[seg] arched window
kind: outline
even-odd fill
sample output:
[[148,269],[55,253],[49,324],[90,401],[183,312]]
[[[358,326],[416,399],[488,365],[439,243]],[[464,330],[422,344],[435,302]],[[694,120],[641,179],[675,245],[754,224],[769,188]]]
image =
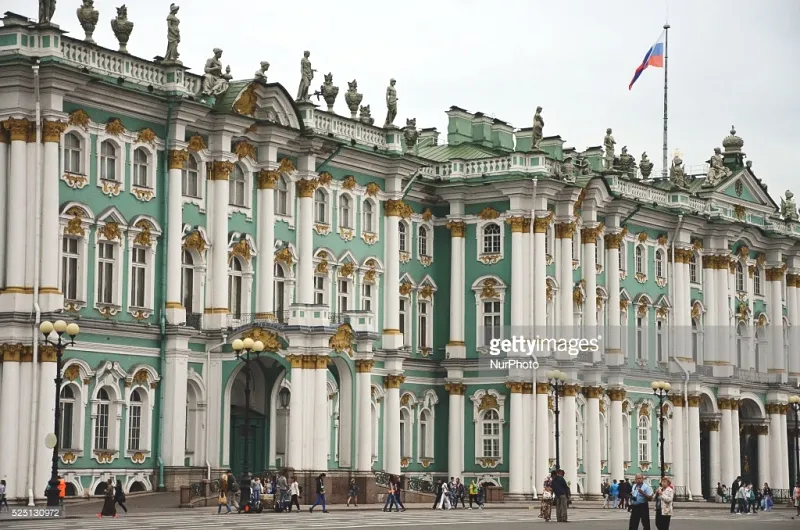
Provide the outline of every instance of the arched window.
[[281,175],[277,180],[275,184],[275,197],[274,202],[275,210],[275,214],[284,216],[288,214],[288,206],[289,202],[288,187],[285,177]]
[[739,322],[737,326],[736,333],[737,361],[737,366],[741,369],[745,368],[746,354],[747,350],[746,343],[746,326],[743,322]]
[[64,141],[64,171],[68,173],[73,173],[82,174],[82,149],[80,136],[73,132],[65,134]]
[[419,231],[418,248],[419,256],[428,256],[428,229],[424,226],[420,226]]
[[736,290],[740,292],[745,291],[745,283],[744,268],[741,262],[737,260],[735,271],[735,280]]
[[59,441],[62,449],[69,449],[74,448],[74,441],[73,436],[75,425],[74,426],[76,397],[71,385],[61,388],[61,431]]
[[128,410],[128,451],[138,451],[141,446],[142,424],[142,399],[139,388],[132,391],[130,398],[130,404]]
[[100,178],[104,180],[117,181],[119,180],[117,174],[117,155],[115,145],[110,141],[107,140],[101,143],[100,174]]
[[184,250],[182,254],[182,271],[181,282],[182,304],[184,307],[187,314],[193,313],[194,275],[194,262],[192,255],[188,250]]
[[281,322],[283,322],[283,317],[285,310],[285,275],[282,267],[277,262],[274,266],[274,300],[273,305],[276,317]]
[[149,156],[147,151],[144,148],[140,147],[134,151],[133,170],[133,185],[140,187],[149,187],[148,171],[149,169]]
[[407,252],[408,243],[407,230],[406,225],[403,221],[398,222],[399,242],[399,248],[400,252]]
[[374,210],[374,206],[371,200],[366,200],[363,204],[363,226],[362,231],[369,233],[375,233]]
[[315,211],[315,222],[322,224],[328,224],[327,200],[327,196],[326,192],[321,189],[317,189],[314,195]]
[[412,445],[410,442],[410,436],[412,427],[410,423],[409,413],[407,409],[403,408],[400,412],[400,449],[401,457],[409,457]]
[[753,279],[753,291],[755,295],[763,295],[762,288],[762,277],[761,268],[756,265],[754,270]]
[[94,450],[107,450],[109,447],[110,413],[111,403],[108,392],[105,388],[101,388],[97,395],[97,413],[94,432]]
[[623,414],[623,434],[622,438],[624,458],[625,461],[628,461],[632,460],[631,445],[631,427],[630,416],[627,414]]
[[501,250],[501,230],[499,225],[495,223],[490,223],[483,228],[483,254],[499,254]]
[[345,195],[341,195],[339,198],[339,226],[342,228],[352,228],[352,200],[349,196]]
[[639,462],[650,462],[650,421],[648,417],[644,416],[640,416],[638,424],[638,454]]
[[419,419],[419,457],[424,458],[433,458],[433,441],[432,437],[433,425],[431,421],[431,415],[429,411],[425,410],[420,412]]
[[666,278],[665,270],[665,266],[664,253],[662,249],[657,249],[655,256],[655,260],[656,278]]
[[501,424],[498,412],[494,409],[490,409],[485,411],[481,420],[482,426],[482,456],[485,458],[499,458],[500,454],[501,432]]
[[229,204],[233,206],[242,207],[246,207],[246,177],[243,170],[239,165],[235,165],[229,181]]
[[238,257],[232,257],[229,272],[228,297],[228,308],[231,315],[237,319],[241,318],[242,310],[242,264]]
[[694,318],[693,317],[691,326],[692,340],[692,356],[693,362],[698,363],[701,357],[702,339],[700,335],[700,328],[699,324],[698,319]]
[[637,274],[646,274],[646,266],[645,255],[646,251],[645,247],[641,245],[637,245],[635,248],[635,270]]
[[182,172],[182,195],[184,196],[198,198],[200,197],[200,189],[199,170],[197,160],[194,155],[190,154],[184,165]]
[[689,263],[690,283],[696,283],[694,284],[700,283],[700,280],[698,272],[698,257],[696,253],[692,252]]

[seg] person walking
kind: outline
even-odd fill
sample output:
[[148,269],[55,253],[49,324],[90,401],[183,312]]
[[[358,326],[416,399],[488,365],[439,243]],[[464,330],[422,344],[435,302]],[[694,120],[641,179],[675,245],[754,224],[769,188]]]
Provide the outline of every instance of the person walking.
[[113,479],[109,479],[106,485],[104,496],[104,502],[101,511],[98,515],[98,518],[107,517],[118,517],[115,505],[115,491]]
[[441,478],[436,484],[434,494],[435,492],[435,499],[433,504],[432,509],[437,509],[439,505],[443,491],[443,484]]
[[402,478],[397,476],[394,485],[395,486],[394,491],[395,502],[398,507],[399,505],[400,511],[406,511],[401,499],[402,485]]
[[348,493],[348,497],[346,502],[346,506],[349,507],[351,501],[354,502],[354,506],[358,508],[357,500],[357,496],[358,488],[355,479],[351,479],[349,486]]
[[607,479],[601,484],[601,493],[603,497],[604,501],[603,505],[603,509],[609,508],[611,498],[610,495],[610,486]]
[[439,502],[438,508],[447,510],[452,509],[450,492],[448,486],[448,484],[443,482],[442,487],[441,498]]
[[609,494],[612,500],[612,509],[618,507],[619,493],[619,485],[615,478],[609,488]]
[[229,495],[228,474],[223,474],[220,480],[220,488],[218,498],[218,510],[217,514],[220,514],[223,506],[227,508],[226,514],[231,514],[231,505]]
[[0,512],[4,511],[3,510],[3,506],[5,506],[5,510],[8,512],[9,510],[10,512],[6,494],[7,488],[6,480],[0,480]]
[[321,473],[316,479],[316,499],[314,504],[310,507],[309,512],[312,513],[314,508],[315,507],[321,504],[323,513],[328,513],[326,506],[325,491],[324,480],[326,476],[326,473]]
[[237,498],[240,492],[240,487],[238,482],[233,475],[231,470],[228,470],[226,475],[227,487],[227,497],[228,505],[240,512],[241,510],[240,503],[240,499]]
[[121,481],[118,480],[115,488],[114,497],[115,503],[120,505],[126,514],[128,513],[127,507],[125,506],[126,498]]
[[565,479],[563,470],[552,471],[551,480],[552,488],[555,499],[556,514],[557,522],[568,522],[568,506],[570,498],[570,489]]
[[66,494],[66,485],[65,481],[61,475],[58,475],[58,480],[59,502],[59,506],[63,507]]
[[469,509],[472,510],[473,508],[473,502],[477,502],[477,496],[478,488],[475,479],[473,479],[469,486],[468,492],[469,498]]
[[673,511],[674,489],[669,478],[665,477],[661,479],[660,487],[656,491],[656,516],[655,523],[657,530],[669,530],[671,518]]
[[732,484],[730,490],[730,513],[736,513],[737,506],[739,497],[737,497],[739,489],[741,488],[741,477],[737,476],[735,480]]
[[649,507],[648,502],[653,499],[653,491],[651,487],[644,482],[642,474],[636,474],[635,479],[635,484],[633,485],[630,500],[630,513],[629,530],[637,530],[641,522],[642,530],[650,530]]
[[549,522],[551,518],[553,499],[552,482],[549,476],[544,481],[542,496],[541,497],[540,513],[538,517],[543,519],[547,522]]
[[399,507],[396,502],[395,494],[396,488],[394,482],[394,476],[390,476],[388,481],[386,497],[385,502],[383,509],[384,512],[391,512],[394,505],[396,511],[399,511]]
[[292,510],[292,506],[296,506],[297,510],[297,513],[299,513],[301,508],[299,502],[300,493],[300,489],[295,476],[291,476],[291,482],[289,486],[289,494],[291,495],[291,499],[289,507],[289,512],[293,511]]

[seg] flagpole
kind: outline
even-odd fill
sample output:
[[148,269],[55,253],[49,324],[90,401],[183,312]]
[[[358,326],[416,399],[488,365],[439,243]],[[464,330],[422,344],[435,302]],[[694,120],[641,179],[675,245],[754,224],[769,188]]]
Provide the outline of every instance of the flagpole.
[[665,23],[663,27],[665,31],[664,56],[664,93],[663,116],[663,146],[662,169],[662,178],[667,179],[668,155],[668,32],[670,28],[669,24]]

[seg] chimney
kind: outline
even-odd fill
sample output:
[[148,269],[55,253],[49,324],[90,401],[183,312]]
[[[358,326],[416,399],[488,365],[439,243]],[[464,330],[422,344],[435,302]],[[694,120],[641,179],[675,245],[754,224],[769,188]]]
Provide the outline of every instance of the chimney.
[[472,123],[473,115],[467,111],[453,105],[447,113],[448,117],[448,133],[447,140],[449,145],[458,145],[464,143],[472,142]]
[[494,119],[492,123],[492,146],[496,149],[510,152],[514,150],[514,142],[513,127],[502,120]]
[[476,112],[472,120],[472,127],[471,134],[472,142],[487,147],[492,147],[492,118],[486,116],[481,112]]
[[418,139],[417,145],[421,148],[424,147],[438,146],[438,141],[439,133],[435,127],[431,128],[425,128],[421,129]]

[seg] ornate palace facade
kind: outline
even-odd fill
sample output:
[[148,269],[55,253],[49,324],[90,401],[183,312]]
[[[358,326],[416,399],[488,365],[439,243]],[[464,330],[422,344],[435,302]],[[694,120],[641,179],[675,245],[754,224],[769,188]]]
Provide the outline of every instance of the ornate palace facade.
[[[795,332],[800,326],[800,225],[790,196],[780,210],[743,156],[743,141],[732,131],[711,163],[695,175],[676,158],[668,178],[657,178],[646,158],[636,165],[625,149],[616,157],[610,130],[602,147],[575,151],[556,136],[541,136],[542,123],[520,131],[497,119],[451,106],[446,142],[435,129],[397,128],[395,83],[387,88],[388,124],[376,126],[353,81],[344,98],[349,112],[338,114],[332,75],[320,87],[327,111],[308,101],[310,58],[306,54],[298,97],[266,78],[266,62],[251,80],[235,81],[221,69],[220,52],[206,62],[206,76],[193,75],[177,61],[176,12],[171,13],[168,58],[153,63],[127,54],[118,30],[122,53],[67,36],[56,27],[6,13],[0,32],[0,245],[1,397],[0,474],[14,499],[45,490],[51,453],[41,442],[53,428],[55,357],[37,344],[35,318],[79,321],[82,332],[64,359],[59,459],[71,495],[94,494],[102,480],[114,476],[132,491],[176,486],[222,468],[241,469],[244,432],[248,432],[252,471],[289,465],[297,470],[366,477],[372,472],[490,480],[514,495],[534,494],[555,458],[553,398],[544,373],[556,366],[568,375],[561,401],[560,466],[583,493],[598,494],[602,478],[659,474],[659,412],[665,415],[665,463],[676,484],[697,495],[739,476],[787,489],[793,476],[793,414],[787,402],[800,371]],[[520,374],[486,370],[489,344],[522,330],[603,338],[597,353],[539,355],[540,369]],[[262,340],[266,351],[251,363],[250,428],[244,431],[245,372],[230,343],[245,336]],[[668,380],[673,388],[661,411],[649,386],[652,380]]]

